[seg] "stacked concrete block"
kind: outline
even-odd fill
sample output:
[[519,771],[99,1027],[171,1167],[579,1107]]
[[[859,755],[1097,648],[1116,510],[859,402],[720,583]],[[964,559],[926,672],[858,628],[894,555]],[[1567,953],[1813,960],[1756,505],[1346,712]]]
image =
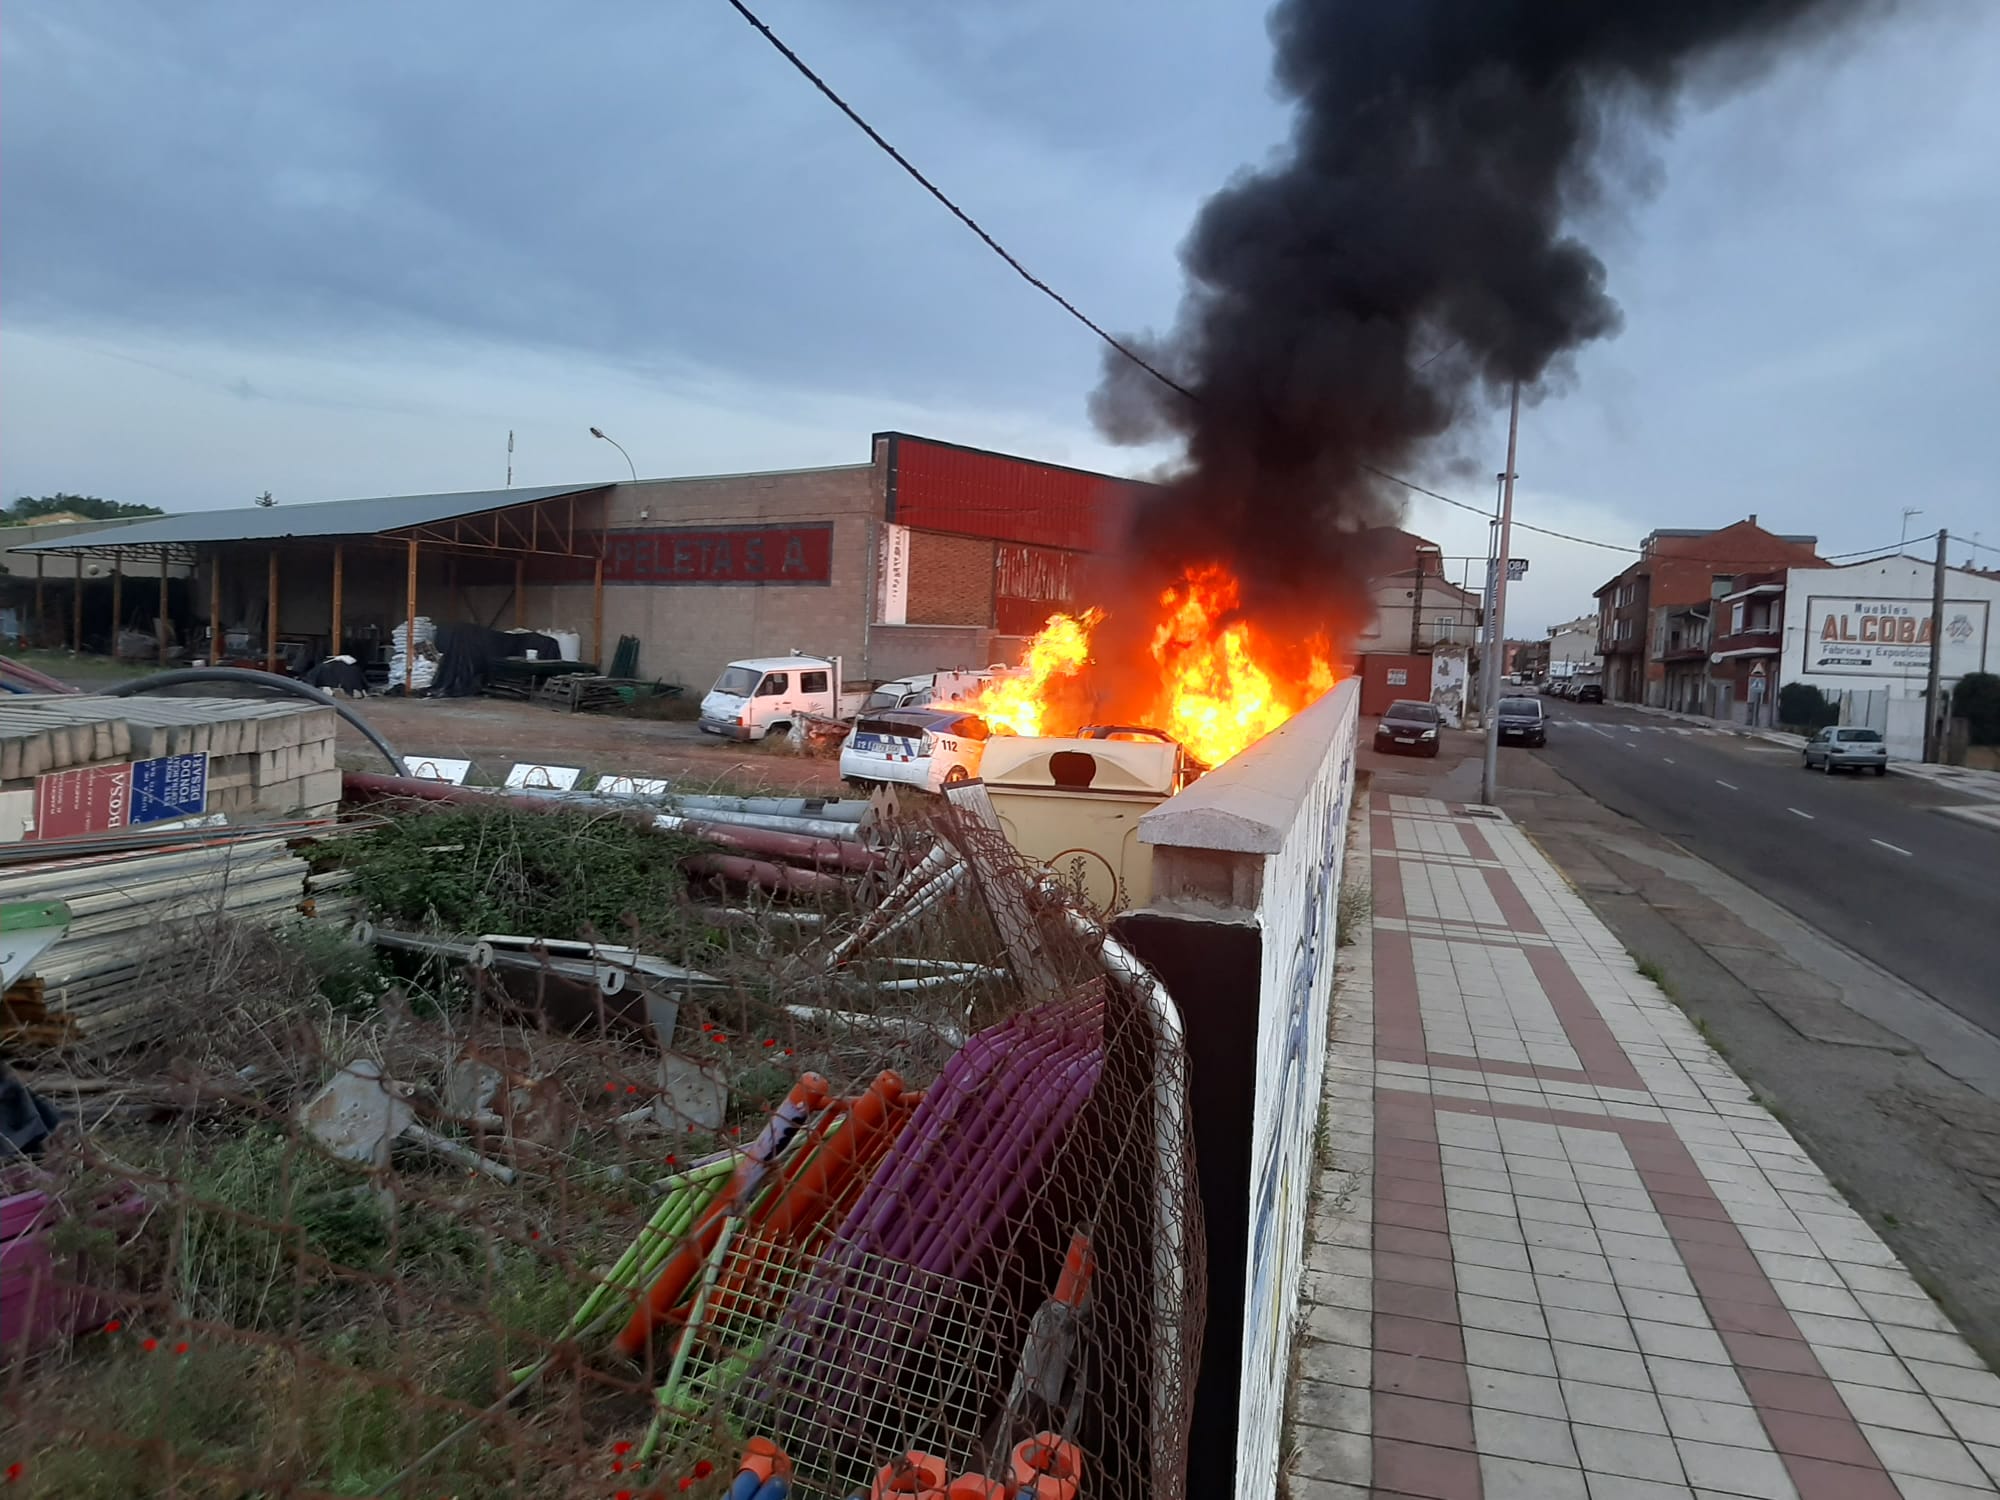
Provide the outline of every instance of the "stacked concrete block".
[[208,755],[207,811],[240,818],[330,814],[340,802],[340,776],[335,763],[337,716],[331,708],[304,703],[224,698],[36,696],[0,700],[0,791],[33,790],[37,777],[56,771],[195,753]]

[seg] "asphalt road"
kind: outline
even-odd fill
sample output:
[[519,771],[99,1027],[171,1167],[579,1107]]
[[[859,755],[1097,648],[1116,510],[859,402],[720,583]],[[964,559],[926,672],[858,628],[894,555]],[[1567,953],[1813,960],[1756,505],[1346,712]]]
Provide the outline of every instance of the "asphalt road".
[[1538,753],[1586,793],[1733,875],[1826,934],[1993,1034],[2000,1035],[2000,834],[1934,812],[1952,800],[1911,777],[1805,773],[1797,751],[1745,737],[1709,731],[1621,708],[1578,705],[1545,698],[1551,721],[1548,747]]

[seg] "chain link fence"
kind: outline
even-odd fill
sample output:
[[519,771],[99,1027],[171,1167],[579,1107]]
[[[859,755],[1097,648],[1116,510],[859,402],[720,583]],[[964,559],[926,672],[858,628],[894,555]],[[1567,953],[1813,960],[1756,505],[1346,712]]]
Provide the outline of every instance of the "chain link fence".
[[[1187,1059],[1171,1003],[1075,896],[1014,856],[975,795],[868,829],[869,861],[811,889],[774,897],[683,875],[687,846],[657,834],[677,873],[663,877],[606,814],[397,810],[309,855],[331,881],[316,920],[271,930],[215,909],[184,914],[141,987],[164,1018],[142,1046],[88,1063],[44,1052],[19,1061],[25,1079],[69,1118],[32,1159],[5,1168],[6,1357],[0,1467],[22,1495],[62,1497],[753,1495],[774,1474],[797,1496],[1181,1497],[1205,1295],[1201,1226],[1186,1113]],[[542,910],[562,921],[521,937],[464,925],[480,913]]]

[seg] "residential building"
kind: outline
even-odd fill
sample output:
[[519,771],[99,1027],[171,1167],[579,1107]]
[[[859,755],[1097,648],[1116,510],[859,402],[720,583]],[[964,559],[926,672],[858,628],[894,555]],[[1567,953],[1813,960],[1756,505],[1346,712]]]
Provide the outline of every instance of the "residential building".
[[1367,536],[1372,555],[1374,619],[1357,644],[1358,651],[1429,652],[1440,646],[1475,647],[1483,617],[1479,593],[1448,580],[1445,562],[1438,544],[1398,528],[1379,528]]
[[1601,671],[1602,661],[1598,648],[1599,615],[1587,614],[1549,628],[1547,646],[1547,674],[1551,679],[1593,678]]
[[1509,678],[1524,678],[1538,683],[1548,677],[1548,639],[1542,638],[1527,640],[1511,640],[1505,643],[1502,671]]
[[1708,625],[1695,626],[1694,605],[1711,614],[1713,601],[1732,592],[1740,575],[1761,569],[1814,566],[1818,562],[1813,535],[1778,535],[1761,527],[1755,514],[1742,521],[1711,530],[1659,529],[1644,538],[1639,559],[1595,591],[1599,606],[1598,646],[1603,658],[1605,692],[1610,700],[1667,706],[1670,696],[1668,662],[1660,653],[1670,648],[1675,654],[1672,692],[1685,702],[1712,703],[1705,670],[1690,639]]

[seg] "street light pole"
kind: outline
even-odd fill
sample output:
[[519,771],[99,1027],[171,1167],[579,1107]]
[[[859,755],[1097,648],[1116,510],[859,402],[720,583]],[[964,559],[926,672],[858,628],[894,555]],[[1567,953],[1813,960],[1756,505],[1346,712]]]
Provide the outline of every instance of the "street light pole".
[[1486,739],[1482,783],[1482,801],[1489,806],[1496,802],[1497,780],[1499,662],[1504,640],[1505,597],[1511,538],[1511,518],[1514,492],[1520,392],[1518,379],[1512,386],[1507,457],[1502,484],[1502,495],[1493,589],[1493,657],[1492,694],[1484,727]]
[[611,438],[603,430],[593,425],[589,430],[593,437],[608,442],[624,457],[634,483],[637,482],[636,468],[629,455],[617,441]]

